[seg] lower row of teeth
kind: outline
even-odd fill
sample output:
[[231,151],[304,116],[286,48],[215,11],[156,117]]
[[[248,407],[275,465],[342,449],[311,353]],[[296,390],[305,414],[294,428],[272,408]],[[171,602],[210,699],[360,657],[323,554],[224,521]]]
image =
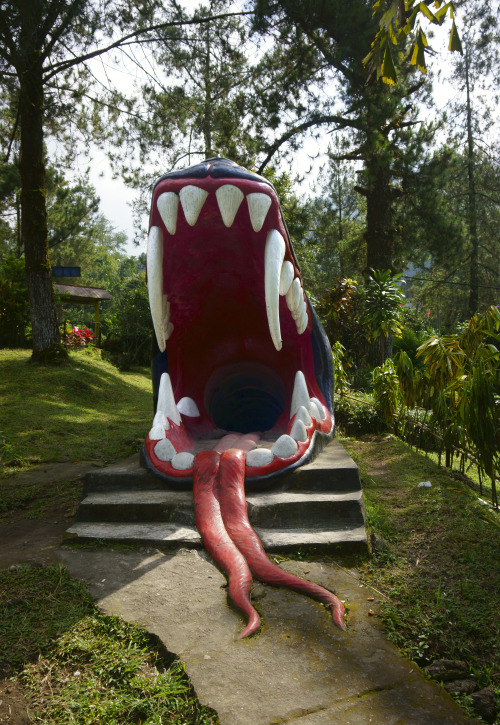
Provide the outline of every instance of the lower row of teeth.
[[[295,380],[290,413],[290,419],[295,417],[289,434],[283,434],[275,441],[271,448],[256,447],[258,438],[255,434],[245,435],[232,434],[226,437],[231,440],[231,447],[242,447],[246,452],[246,464],[249,468],[270,465],[275,458],[288,459],[297,452],[299,443],[308,441],[308,430],[313,424],[313,419],[320,421],[325,419],[327,415],[323,405],[316,397],[309,397],[303,373],[298,370]],[[181,424],[181,414],[192,417],[200,416],[195,402],[190,398],[184,397],[176,404],[169,375],[165,372],[161,377],[157,409],[149,435],[150,441],[157,441],[154,450],[156,457],[163,462],[168,462],[175,470],[189,470],[193,467],[194,455],[187,451],[177,451],[172,443],[166,436],[166,431],[170,429],[170,421],[177,425]]]

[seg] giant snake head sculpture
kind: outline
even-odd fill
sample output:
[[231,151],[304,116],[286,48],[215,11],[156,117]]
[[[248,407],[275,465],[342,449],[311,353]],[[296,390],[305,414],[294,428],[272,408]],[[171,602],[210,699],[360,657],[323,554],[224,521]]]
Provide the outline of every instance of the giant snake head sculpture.
[[299,269],[274,188],[266,179],[222,158],[213,158],[184,170],[167,173],[156,182],[153,193],[147,255],[148,290],[153,323],[160,352],[153,363],[153,383],[158,405],[143,451],[147,467],[174,485],[192,481],[197,527],[207,549],[228,575],[230,598],[247,614],[249,622],[240,636],[251,634],[259,628],[259,618],[249,599],[252,573],[261,581],[296,588],[330,606],[335,622],[343,628],[343,604],[329,591],[285,572],[270,562],[246,515],[245,488],[256,490],[271,486],[274,479],[311,460],[334,434],[332,353],[324,332],[304,292]]

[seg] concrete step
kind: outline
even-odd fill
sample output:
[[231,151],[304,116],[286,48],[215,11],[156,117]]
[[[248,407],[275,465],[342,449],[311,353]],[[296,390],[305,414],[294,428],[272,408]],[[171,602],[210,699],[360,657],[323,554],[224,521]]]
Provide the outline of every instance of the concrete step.
[[[285,490],[305,490],[346,492],[360,490],[359,472],[355,463],[337,441],[333,439],[314,461],[274,479],[254,482],[250,479],[246,482],[247,492],[270,490],[274,491]],[[125,460],[108,467],[91,471],[85,477],[83,495],[95,492],[102,492],[130,490],[192,490],[192,481],[167,481],[155,475],[141,466],[139,453]]]
[[186,526],[181,526],[175,523],[127,522],[75,522],[66,532],[64,543],[76,541],[83,543],[97,541],[116,543],[124,543],[164,546],[201,546],[201,538],[198,532],[194,527]]
[[268,529],[327,529],[334,530],[349,527],[353,525],[362,526],[364,522],[364,504],[361,490],[347,493],[330,493],[311,491],[292,491],[270,494],[251,495],[247,497],[247,503],[249,519],[253,526]]
[[116,491],[92,493],[86,496],[79,505],[76,517],[76,521],[97,522],[126,522],[143,521],[185,524],[194,526],[195,522],[192,491],[144,490],[130,490]]
[[[181,547],[202,547],[201,537],[194,527],[182,526],[175,523],[127,522],[75,522],[66,532],[65,543],[77,541],[83,544],[98,541],[113,543],[123,543],[154,546],[160,549]],[[271,529],[255,528],[267,552],[285,552],[299,549],[306,550],[311,548],[332,551],[340,549],[344,552],[360,552],[366,550],[366,533],[363,525],[336,530]]]
[[[363,525],[363,500],[361,491],[342,494],[292,491],[273,494],[255,494],[247,497],[247,509],[251,524],[263,528],[312,528],[317,529],[328,528],[335,529],[354,524]],[[126,490],[89,494],[81,503],[77,512],[76,520],[80,522],[124,522],[128,523],[145,521],[181,524],[191,526],[195,526],[195,517],[192,493],[181,491],[134,491]]]
[[[322,546],[349,549],[367,549],[366,535],[364,527],[365,511],[358,470],[355,464],[338,442],[333,440],[322,452],[316,460],[275,481],[272,490],[268,490],[269,482],[256,491],[246,481],[248,515],[251,523],[259,533],[267,550],[272,551]],[[84,497],[78,509],[75,524],[66,532],[69,538],[85,541],[95,540],[129,542],[167,546],[196,546],[202,543],[196,529],[192,493],[192,483],[173,484],[155,476],[140,466],[137,455],[115,466],[87,473],[84,485]]]
[[255,528],[266,550],[270,552],[285,552],[298,550],[319,549],[332,552],[338,550],[344,553],[361,553],[366,552],[367,545],[365,525],[347,527],[342,529],[326,530],[315,529],[311,530],[298,529],[288,530]]

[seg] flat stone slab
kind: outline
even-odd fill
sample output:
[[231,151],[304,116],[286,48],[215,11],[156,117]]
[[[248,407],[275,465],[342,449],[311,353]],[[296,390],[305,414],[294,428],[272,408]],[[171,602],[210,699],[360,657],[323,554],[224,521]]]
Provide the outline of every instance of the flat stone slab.
[[170,554],[151,551],[122,551],[87,549],[72,550],[65,547],[58,550],[58,557],[68,568],[71,575],[88,581],[92,595],[105,612],[139,624],[158,636],[168,649],[182,659],[200,702],[216,709],[222,725],[269,725],[292,722],[304,725],[330,725],[337,722],[346,725],[434,725],[472,723],[443,689],[425,678],[420,669],[399,654],[393,645],[387,642],[375,616],[368,615],[378,607],[371,597],[380,598],[378,594],[360,582],[355,573],[338,566],[307,562],[285,561],[283,568],[332,589],[348,606],[348,631],[344,633],[334,626],[326,609],[315,601],[289,590],[256,584],[251,595],[264,624],[260,633],[246,640],[236,639],[245,624],[241,613],[229,605],[226,594],[226,580],[204,552],[182,549]]

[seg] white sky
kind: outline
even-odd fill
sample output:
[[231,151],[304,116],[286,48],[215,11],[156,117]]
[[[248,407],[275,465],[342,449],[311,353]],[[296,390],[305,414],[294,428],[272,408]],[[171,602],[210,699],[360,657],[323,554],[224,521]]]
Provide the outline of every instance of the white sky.
[[[146,251],[147,225],[147,217],[143,220],[144,229],[143,240],[138,248],[133,242],[134,230],[131,204],[137,195],[119,179],[113,179],[112,169],[105,153],[97,149],[92,149],[79,157],[79,166],[84,169],[90,166],[90,179],[101,199],[101,211],[109,219],[116,229],[126,232],[129,241],[124,251],[129,255],[136,255]],[[289,171],[303,174],[311,164],[310,157],[319,154],[313,165],[313,169],[300,187],[305,194],[309,194],[316,179],[319,169],[326,159],[325,153],[331,136],[325,134],[319,144],[310,138],[305,140],[303,152],[296,153],[294,167]],[[441,83],[435,82],[435,95],[436,105],[439,110],[444,109],[455,93],[444,79]],[[447,48],[448,27],[439,32],[432,45],[440,50],[435,62],[445,67],[449,59]],[[120,86],[131,87],[133,75],[137,75],[137,68],[131,67],[113,74],[113,82],[117,82]],[[96,64],[93,68],[98,75],[102,70],[102,64]],[[192,6],[200,4],[192,0],[185,0]]]

